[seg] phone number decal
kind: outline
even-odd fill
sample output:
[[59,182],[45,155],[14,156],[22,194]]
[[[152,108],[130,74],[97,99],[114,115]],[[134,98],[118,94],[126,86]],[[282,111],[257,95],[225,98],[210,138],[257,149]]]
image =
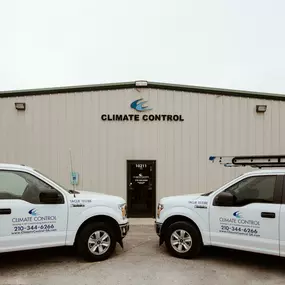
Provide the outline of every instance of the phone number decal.
[[258,230],[253,228],[243,227],[230,226],[222,225],[220,231],[220,232],[229,233],[245,235],[256,236],[260,236]]
[[41,232],[52,231],[56,231],[55,226],[52,224],[42,224],[40,225],[35,225],[19,226],[15,226],[13,227],[14,231],[12,234],[34,233]]

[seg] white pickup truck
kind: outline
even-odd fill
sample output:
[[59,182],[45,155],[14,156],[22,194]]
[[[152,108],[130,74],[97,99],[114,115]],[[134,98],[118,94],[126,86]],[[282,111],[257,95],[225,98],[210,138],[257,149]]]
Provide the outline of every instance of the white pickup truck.
[[[208,193],[166,197],[161,199],[158,204],[155,228],[160,240],[160,245],[165,242],[168,251],[174,256],[182,258],[193,258],[198,255],[202,246],[215,246],[260,253],[285,257],[285,168],[258,170],[246,173],[231,181],[217,190]],[[260,158],[243,165],[264,166],[278,166],[282,163],[273,163],[273,158],[265,158],[271,162],[266,164]],[[247,161],[244,156],[242,161]],[[237,166],[242,165],[237,162]],[[285,166],[283,162],[281,167]]]
[[53,181],[34,169],[26,166],[7,164],[0,164],[0,253],[7,252],[51,247],[64,246],[76,246],[80,255],[87,261],[101,261],[107,259],[112,254],[115,249],[117,242],[123,247],[123,239],[129,230],[129,225],[126,212],[127,208],[125,200],[120,197],[92,192],[68,190]]

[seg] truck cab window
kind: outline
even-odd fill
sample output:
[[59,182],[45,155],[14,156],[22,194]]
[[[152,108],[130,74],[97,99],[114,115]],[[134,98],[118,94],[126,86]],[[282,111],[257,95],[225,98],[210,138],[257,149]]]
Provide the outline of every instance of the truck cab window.
[[0,199],[19,199],[24,200],[28,202],[36,204],[40,204],[39,198],[39,194],[41,189],[52,189],[50,186],[36,177],[30,174],[25,172],[15,171],[8,171],[0,171]]
[[234,196],[235,206],[243,206],[252,203],[273,203],[274,199],[274,192],[275,188],[276,176],[272,175],[264,175],[260,176],[249,177],[229,187],[229,188],[224,191],[230,193]]
[[7,171],[0,171],[0,199],[21,199],[23,193],[28,184],[26,180],[22,177],[13,172]]

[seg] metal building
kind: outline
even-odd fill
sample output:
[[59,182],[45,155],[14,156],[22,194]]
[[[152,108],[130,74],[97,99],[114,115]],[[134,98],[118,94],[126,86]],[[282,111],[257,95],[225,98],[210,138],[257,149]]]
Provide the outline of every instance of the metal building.
[[157,200],[164,196],[211,191],[247,169],[228,169],[212,164],[209,160],[210,155],[241,155],[276,154],[285,153],[285,99],[282,95],[257,93],[139,81],[135,82],[35,90],[0,92],[0,161],[30,165],[68,188],[72,188],[71,181],[69,149],[71,149],[76,188],[121,196],[128,200],[129,216],[154,217]]

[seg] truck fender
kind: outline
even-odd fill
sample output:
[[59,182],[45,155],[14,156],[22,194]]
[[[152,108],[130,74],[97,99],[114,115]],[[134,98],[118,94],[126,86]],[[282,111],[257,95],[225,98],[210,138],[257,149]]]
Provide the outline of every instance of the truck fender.
[[81,213],[77,216],[72,218],[69,222],[67,233],[67,237],[66,244],[72,245],[75,241],[76,236],[82,224],[86,221],[91,218],[94,218],[98,216],[105,216],[112,219],[118,226],[119,228],[119,224],[122,223],[122,220],[118,212],[117,212],[112,208],[105,206],[95,206],[87,209]]
[[209,232],[207,222],[202,219],[196,212],[188,208],[184,207],[174,207],[176,208],[165,209],[165,211],[162,211],[161,214],[162,225],[161,230],[162,236],[161,234],[161,239],[160,243],[163,243],[163,233],[166,227],[173,222],[183,220],[187,220],[195,225],[199,231],[201,235],[202,240],[205,245],[208,244],[209,240]]

